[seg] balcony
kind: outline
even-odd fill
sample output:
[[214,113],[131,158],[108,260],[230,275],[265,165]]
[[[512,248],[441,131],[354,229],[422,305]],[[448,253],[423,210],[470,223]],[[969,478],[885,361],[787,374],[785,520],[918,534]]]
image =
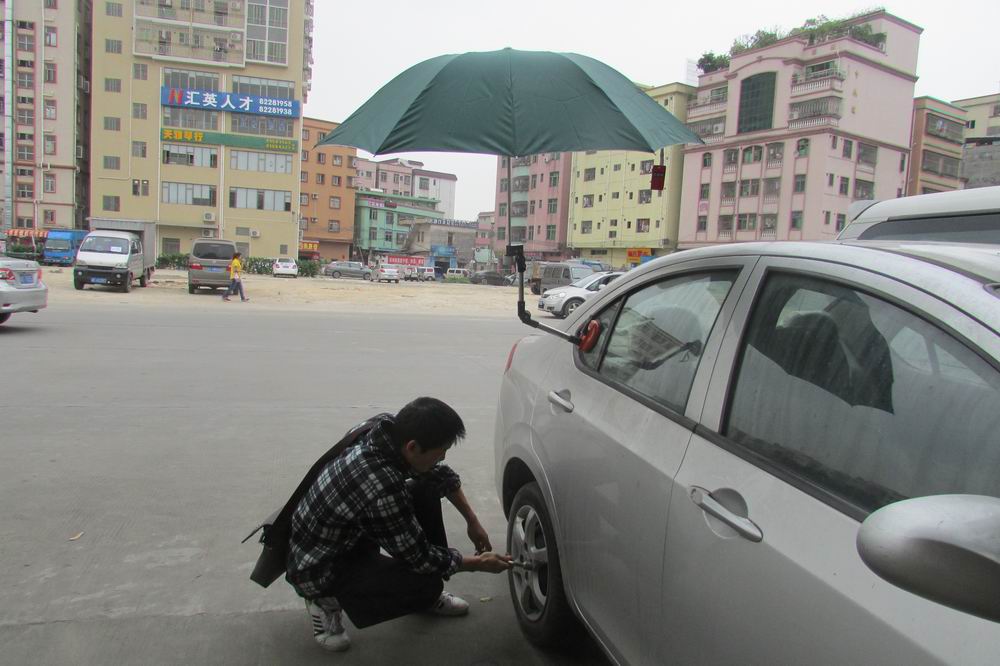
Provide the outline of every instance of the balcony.
[[723,173],[729,173],[737,171],[737,162],[732,162],[730,163],[725,163],[723,167]]
[[168,41],[135,39],[134,48],[134,54],[152,57],[170,59],[179,58],[199,60],[209,62],[221,63],[234,66],[244,66],[244,55],[241,44],[229,42],[231,48],[220,48],[213,46],[171,43]]
[[690,118],[697,116],[713,114],[724,113],[727,106],[727,99],[717,100],[712,100],[700,100],[690,103],[687,108],[688,116]]
[[829,69],[802,75],[794,74],[791,81],[791,96],[797,96],[822,91],[843,92],[843,82],[846,78],[846,74],[838,69]]
[[707,145],[717,144],[723,142],[725,138],[724,134],[715,134],[701,137],[702,141]]
[[769,229],[763,229],[760,234],[760,238],[763,240],[772,240],[776,239],[776,231],[773,227]]
[[720,206],[731,206],[735,205],[735,196],[723,196],[720,200]]
[[210,9],[200,11],[194,8],[182,9],[167,5],[157,0],[139,0],[135,7],[135,17],[139,18],[223,27],[243,31],[245,24],[245,13],[240,10],[234,11],[230,5],[225,12],[220,12]]
[[827,126],[832,127],[837,127],[839,123],[840,114],[828,114],[824,115],[810,117],[790,119],[788,125],[788,129],[796,129]]
[[532,162],[530,156],[526,157],[520,157],[514,158],[511,162],[511,167],[514,168],[519,167],[530,166]]

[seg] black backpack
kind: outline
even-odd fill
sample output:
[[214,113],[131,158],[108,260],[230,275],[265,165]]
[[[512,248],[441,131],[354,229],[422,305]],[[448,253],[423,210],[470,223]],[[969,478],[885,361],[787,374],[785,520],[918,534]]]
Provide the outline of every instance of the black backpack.
[[386,415],[380,414],[351,429],[343,438],[314,463],[285,504],[267,518],[240,543],[244,543],[261,530],[260,543],[264,545],[250,576],[251,580],[266,588],[286,572],[292,516],[302,498],[318,477],[323,468],[360,440],[366,434]]

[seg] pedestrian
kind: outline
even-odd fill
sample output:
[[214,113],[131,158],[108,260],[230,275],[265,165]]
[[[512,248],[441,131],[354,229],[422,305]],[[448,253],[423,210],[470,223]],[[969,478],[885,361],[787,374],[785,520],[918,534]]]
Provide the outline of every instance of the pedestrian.
[[245,295],[241,279],[242,271],[241,252],[235,252],[231,261],[227,268],[231,279],[229,287],[223,296],[224,301],[231,301],[230,296],[239,293],[241,301],[245,302],[249,300]]
[[[358,427],[371,428],[357,443],[325,466],[303,496],[292,516],[286,579],[304,600],[317,642],[327,650],[344,651],[351,645],[342,621],[342,612],[360,629],[418,611],[453,617],[468,614],[469,603],[443,590],[443,582],[459,571],[503,572],[511,567],[511,557],[494,553],[489,538],[462,490],[459,476],[442,462],[449,448],[466,435],[461,417],[445,402],[424,396],[407,404],[396,415],[379,414]],[[445,496],[463,517],[476,554],[463,556],[458,550],[448,547],[442,515],[442,500]]]

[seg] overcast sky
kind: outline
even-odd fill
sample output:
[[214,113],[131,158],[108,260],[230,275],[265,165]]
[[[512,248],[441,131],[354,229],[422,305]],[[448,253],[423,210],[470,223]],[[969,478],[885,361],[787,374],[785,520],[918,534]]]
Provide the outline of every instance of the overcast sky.
[[[510,0],[486,4],[467,0],[382,0],[376,4],[338,0],[315,0],[313,88],[305,109],[306,115],[341,122],[389,80],[413,64],[441,54],[496,50],[508,46],[518,49],[578,52],[602,60],[634,81],[655,85],[684,80],[687,59],[697,59],[705,50],[727,51],[734,38],[764,28],[792,28],[822,13],[834,19],[872,6],[802,0],[790,4],[787,0],[661,2],[568,0]],[[1000,92],[1000,34],[1000,1],[972,0],[951,5],[941,0],[912,0],[885,5],[887,10],[922,27],[915,94],[950,100]],[[494,208],[495,157],[446,153],[403,154],[424,162],[427,168],[458,175],[456,217],[473,220],[478,212]]]

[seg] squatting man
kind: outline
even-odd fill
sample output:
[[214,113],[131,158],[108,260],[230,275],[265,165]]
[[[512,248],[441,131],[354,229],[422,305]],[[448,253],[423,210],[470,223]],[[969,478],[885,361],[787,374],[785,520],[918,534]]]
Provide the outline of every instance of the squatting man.
[[[490,539],[463,493],[459,476],[443,462],[449,448],[465,436],[465,425],[454,409],[438,399],[423,397],[410,402],[395,415],[381,413],[365,423],[372,428],[357,443],[325,466],[302,498],[292,517],[286,579],[304,600],[311,618],[315,640],[327,650],[343,651],[351,645],[341,619],[344,611],[356,627],[364,628],[411,613],[422,612],[446,616],[466,615],[469,603],[443,590],[443,581],[460,570],[500,573],[512,567],[510,556],[493,553]],[[476,554],[464,555],[447,545],[441,501],[446,496],[467,522],[467,532]]]

